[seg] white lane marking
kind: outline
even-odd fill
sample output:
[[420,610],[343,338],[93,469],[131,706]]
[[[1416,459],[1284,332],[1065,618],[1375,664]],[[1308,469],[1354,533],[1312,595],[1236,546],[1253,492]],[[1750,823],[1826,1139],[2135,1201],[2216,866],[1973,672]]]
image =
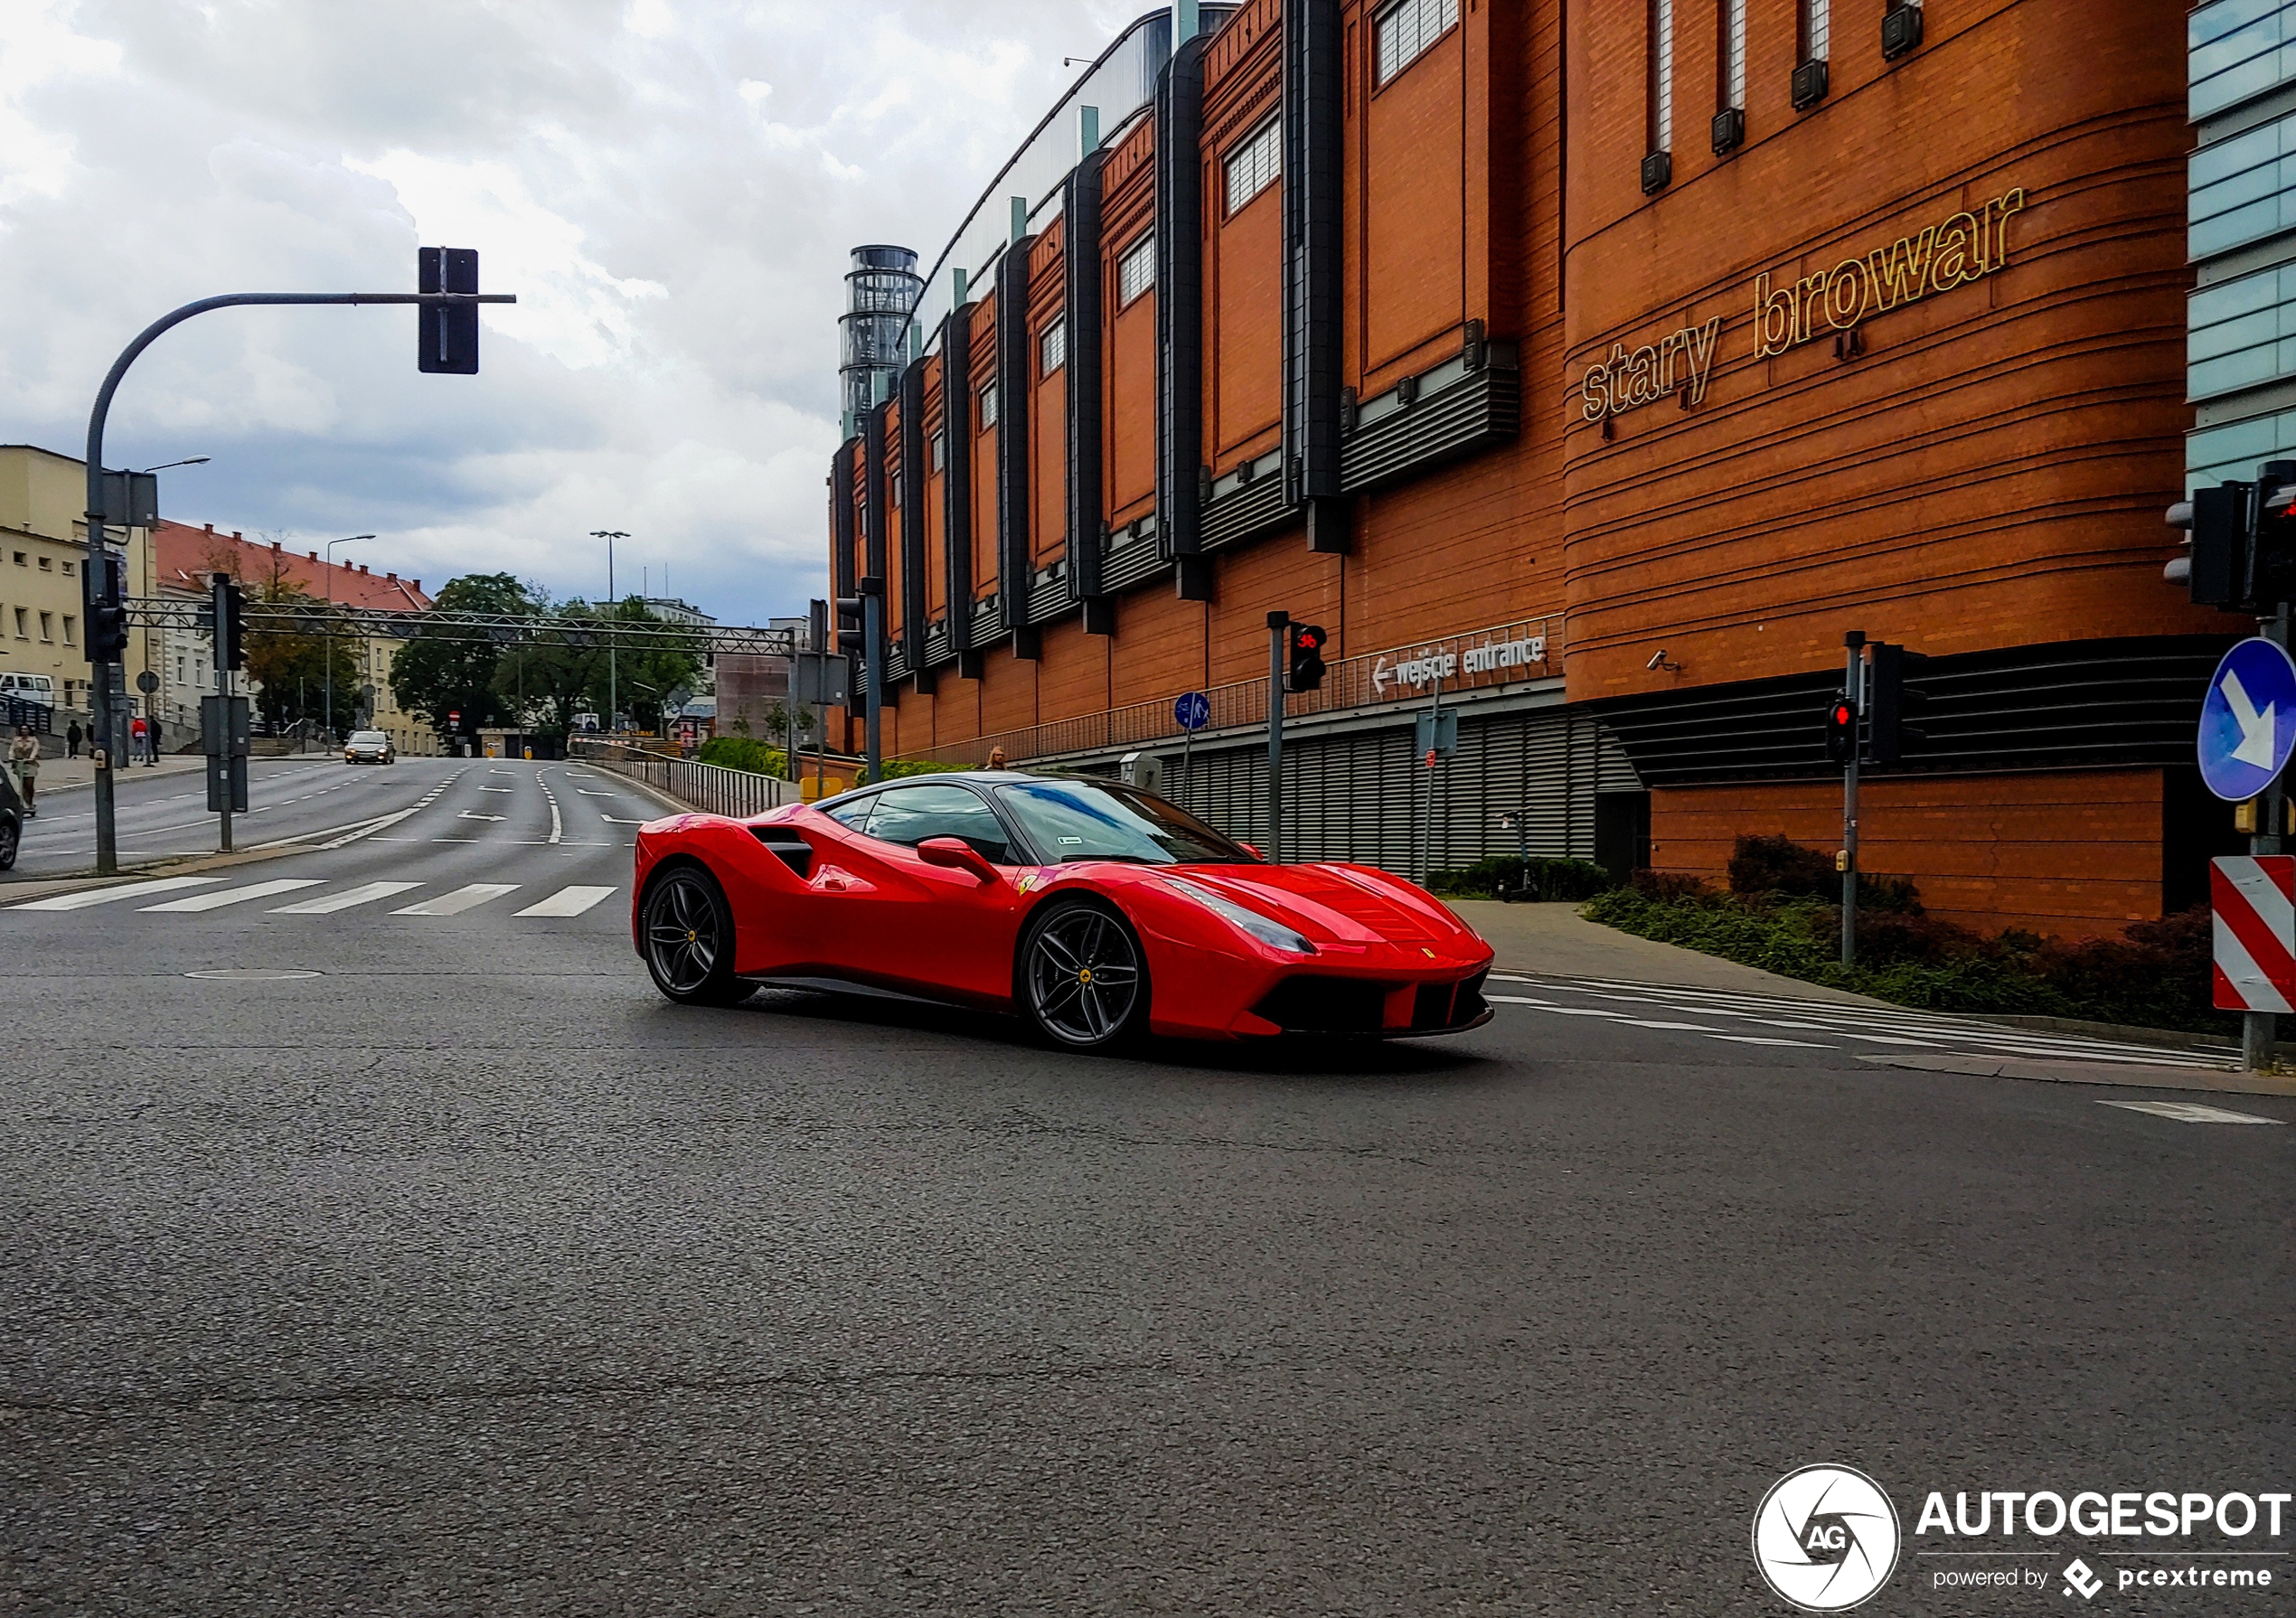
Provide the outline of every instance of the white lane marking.
[[607,796],[616,795],[607,791],[596,791],[589,789],[576,788],[578,795]]
[[515,913],[516,917],[569,917],[581,915],[617,889],[613,886],[578,886],[566,887],[548,898]]
[[504,816],[464,811],[459,813],[458,818],[468,819],[487,822],[502,822]]
[[71,911],[123,899],[222,882],[222,877],[186,876],[156,880],[39,899],[9,908],[18,910],[37,911]]
[[239,888],[202,894],[139,908],[141,913],[197,913],[318,885],[320,879],[279,879]]
[[405,892],[421,885],[416,881],[388,880],[372,882],[338,893],[308,899],[274,909],[271,913],[280,915],[327,915]]
[[500,788],[482,785],[476,789],[482,792],[503,794],[511,794],[514,792],[513,788]]
[[321,845],[321,851],[334,851],[399,823],[417,813],[422,805],[419,804],[415,806],[381,818],[333,841]]
[[390,914],[400,916],[439,917],[457,915],[516,889],[520,883],[476,883],[467,885],[432,900],[394,911]]
[[1565,1007],[1548,1002],[1518,996],[1491,994],[1484,998],[1492,1002],[1530,1006],[1557,1014],[1568,1016],[1585,1016],[1608,1020],[1624,1021],[1624,1014],[1595,1009]]
[[2184,1123],[2281,1125],[2285,1120],[2239,1113],[2196,1103],[2168,1101],[2127,1101],[2107,1100],[2099,1104],[2152,1115]]
[[1711,1037],[1720,1040],[1760,1046],[1829,1049],[1839,1048],[1816,1042],[1745,1035],[1717,1033]]
[[608,823],[632,825],[641,825],[646,823],[644,820],[626,819],[602,814],[600,819]]

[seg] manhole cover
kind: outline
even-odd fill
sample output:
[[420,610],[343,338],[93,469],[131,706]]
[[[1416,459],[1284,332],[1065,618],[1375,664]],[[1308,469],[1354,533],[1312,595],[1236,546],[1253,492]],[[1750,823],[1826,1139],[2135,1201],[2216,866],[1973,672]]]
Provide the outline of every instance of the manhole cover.
[[274,982],[314,978],[324,974],[315,970],[287,969],[214,969],[190,972],[183,974],[188,978],[211,981],[239,982]]

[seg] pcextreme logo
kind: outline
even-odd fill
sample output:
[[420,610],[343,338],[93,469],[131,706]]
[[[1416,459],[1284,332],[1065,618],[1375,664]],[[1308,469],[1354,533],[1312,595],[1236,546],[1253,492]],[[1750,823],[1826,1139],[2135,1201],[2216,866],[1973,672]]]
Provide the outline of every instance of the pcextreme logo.
[[1902,1535],[1894,1504],[1872,1479],[1851,1468],[1811,1464],[1787,1474],[1772,1486],[1756,1510],[1753,1534],[1754,1557],[1766,1582],[1779,1596],[1806,1612],[1844,1612],[1866,1601],[1888,1581],[1897,1564]]

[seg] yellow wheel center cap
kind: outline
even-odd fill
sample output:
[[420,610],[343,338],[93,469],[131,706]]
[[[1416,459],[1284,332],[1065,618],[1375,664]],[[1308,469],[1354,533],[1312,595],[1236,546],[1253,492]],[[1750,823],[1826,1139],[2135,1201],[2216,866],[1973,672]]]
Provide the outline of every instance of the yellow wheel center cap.
[[1092,970],[1085,967],[1078,972],[1078,981],[1080,984],[1090,984],[1093,981]]
[[689,930],[686,936],[687,942],[694,942],[698,940],[698,935],[696,931],[692,930]]

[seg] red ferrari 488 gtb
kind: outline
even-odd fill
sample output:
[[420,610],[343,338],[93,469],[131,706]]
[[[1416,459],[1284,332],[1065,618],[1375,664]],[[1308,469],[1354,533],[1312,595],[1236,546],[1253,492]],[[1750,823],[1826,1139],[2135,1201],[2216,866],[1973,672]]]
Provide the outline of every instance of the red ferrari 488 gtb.
[[731,1004],[762,983],[862,987],[1024,1017],[1058,1045],[1089,1051],[1144,1034],[1219,1039],[1296,1034],[1401,1037],[1461,1031],[1490,1018],[1482,990],[1493,952],[1437,898],[1378,869],[1336,864],[1273,865],[1158,796],[1109,780],[998,771],[942,775],[859,789],[814,805],[789,805],[746,822],[695,813],[649,823],[638,833],[633,939],[662,993],[678,1003]]

